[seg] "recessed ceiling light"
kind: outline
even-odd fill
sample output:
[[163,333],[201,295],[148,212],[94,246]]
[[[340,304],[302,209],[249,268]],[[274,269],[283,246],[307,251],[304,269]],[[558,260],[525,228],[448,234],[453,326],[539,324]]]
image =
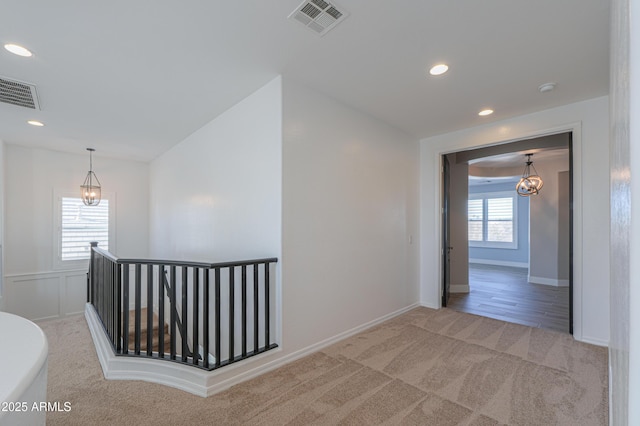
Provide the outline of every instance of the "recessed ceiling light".
[[484,109],[477,114],[480,116],[486,116],[491,115],[494,111],[491,109]]
[[36,120],[28,120],[27,123],[33,126],[42,127],[44,126],[44,123],[41,122]]
[[5,44],[4,47],[6,50],[14,54],[25,57],[29,57],[33,56],[32,52],[22,46],[14,44]]
[[435,76],[444,74],[449,69],[448,65],[444,64],[437,64],[430,69],[430,74]]

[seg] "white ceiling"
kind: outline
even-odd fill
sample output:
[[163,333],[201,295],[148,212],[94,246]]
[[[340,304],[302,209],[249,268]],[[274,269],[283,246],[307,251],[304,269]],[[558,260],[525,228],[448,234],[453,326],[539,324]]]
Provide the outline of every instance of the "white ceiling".
[[486,157],[470,161],[469,164],[475,167],[486,168],[510,168],[519,167],[524,168],[527,160],[526,154],[533,154],[530,159],[533,163],[552,162],[565,161],[568,165],[569,159],[569,148],[560,148],[558,149],[531,149]]
[[546,149],[530,149],[523,151],[518,151],[481,158],[469,161],[469,185],[473,186],[489,183],[511,183],[515,184],[522,177],[527,159],[526,154],[530,153],[533,154],[531,158],[534,169],[536,164],[555,163],[563,163],[569,166],[569,148],[548,148]]
[[[41,112],[0,103],[0,138],[6,142],[83,153],[86,146],[96,147],[96,155],[146,160],[153,159],[279,74],[310,86],[420,138],[608,94],[608,0],[489,0],[425,1],[341,0],[337,3],[351,15],[323,38],[287,17],[300,2],[296,0],[265,1],[261,0],[155,0],[90,2],[86,1],[3,0],[0,18],[0,43],[18,43],[34,51],[34,58],[21,58],[0,48],[0,76],[36,84],[42,108]],[[450,71],[442,77],[428,77],[428,67],[439,62],[449,63]],[[555,81],[558,87],[552,93],[538,93],[538,85]],[[486,106],[497,111],[491,117],[478,117],[476,113]],[[39,119],[47,125],[40,129],[25,124],[26,119]]]

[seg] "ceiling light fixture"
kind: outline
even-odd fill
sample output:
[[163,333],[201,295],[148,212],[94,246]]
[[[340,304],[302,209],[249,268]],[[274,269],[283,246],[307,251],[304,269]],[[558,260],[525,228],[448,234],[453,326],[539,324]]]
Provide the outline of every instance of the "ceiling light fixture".
[[16,55],[22,56],[25,57],[29,57],[33,56],[33,53],[29,50],[22,46],[14,44],[9,43],[4,45],[4,48],[8,51]]
[[[543,186],[543,181],[539,175],[538,177],[537,171],[533,165],[531,158],[533,154],[526,154],[527,158],[526,165],[522,177],[516,186],[517,193],[521,196],[525,196],[538,195],[540,190]],[[531,174],[531,167],[533,167],[534,174]]]
[[540,85],[538,89],[541,93],[549,92],[554,90],[556,86],[556,83],[547,83]]
[[39,127],[43,127],[44,125],[45,124],[41,122],[36,120],[28,120],[27,123],[33,126]]
[[85,205],[90,206],[96,206],[100,204],[101,198],[101,186],[99,181],[96,175],[92,170],[92,153],[96,150],[92,148],[86,148],[90,153],[90,169],[85,179],[83,184],[80,186],[81,190],[81,197]]
[[480,116],[487,116],[493,114],[494,111],[491,109],[484,109],[477,114]]
[[449,67],[445,64],[438,64],[434,66],[429,71],[431,75],[436,76],[441,75],[447,72]]

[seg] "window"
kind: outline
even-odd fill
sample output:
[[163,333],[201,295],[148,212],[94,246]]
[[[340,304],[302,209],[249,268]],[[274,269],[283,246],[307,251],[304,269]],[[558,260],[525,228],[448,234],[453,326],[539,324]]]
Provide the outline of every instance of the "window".
[[469,245],[473,247],[517,248],[517,203],[516,196],[515,192],[504,192],[477,194],[470,194],[468,202],[468,235]]
[[85,206],[80,198],[76,198],[62,197],[61,206],[62,210],[61,215],[61,219],[60,257],[62,261],[90,259],[90,242],[97,241],[101,247],[108,251],[109,229],[109,201],[106,199],[101,200],[100,204],[96,206]]
[[80,198],[73,192],[54,190],[55,209],[53,233],[54,245],[53,267],[57,270],[78,270],[87,268],[87,261],[90,257],[90,242],[94,241],[98,242],[99,246],[107,250],[115,247],[115,210],[116,204],[115,193],[103,193],[103,198],[98,206],[85,206]]

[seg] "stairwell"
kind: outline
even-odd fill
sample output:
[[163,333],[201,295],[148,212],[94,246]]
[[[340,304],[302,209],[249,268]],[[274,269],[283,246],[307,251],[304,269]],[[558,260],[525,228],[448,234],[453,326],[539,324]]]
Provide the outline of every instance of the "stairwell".
[[119,258],[92,243],[91,256],[87,278],[87,300],[85,314],[105,377],[109,379],[142,380],[171,386],[203,396],[210,395],[217,386],[212,380],[211,372],[245,360],[278,347],[274,340],[275,298],[273,292],[277,258],[270,258],[211,263],[164,260]]
[[[155,312],[152,315],[152,323],[150,328],[147,323],[148,317],[148,313],[147,308],[142,308],[140,312],[140,352],[147,352],[148,336],[150,331],[152,335],[152,352],[159,352],[160,335],[158,325],[159,319]],[[129,332],[128,347],[129,351],[133,351],[135,348],[135,310],[131,310],[129,313]],[[167,355],[170,351],[170,337],[168,324],[165,323],[162,331],[163,337],[163,352]]]

